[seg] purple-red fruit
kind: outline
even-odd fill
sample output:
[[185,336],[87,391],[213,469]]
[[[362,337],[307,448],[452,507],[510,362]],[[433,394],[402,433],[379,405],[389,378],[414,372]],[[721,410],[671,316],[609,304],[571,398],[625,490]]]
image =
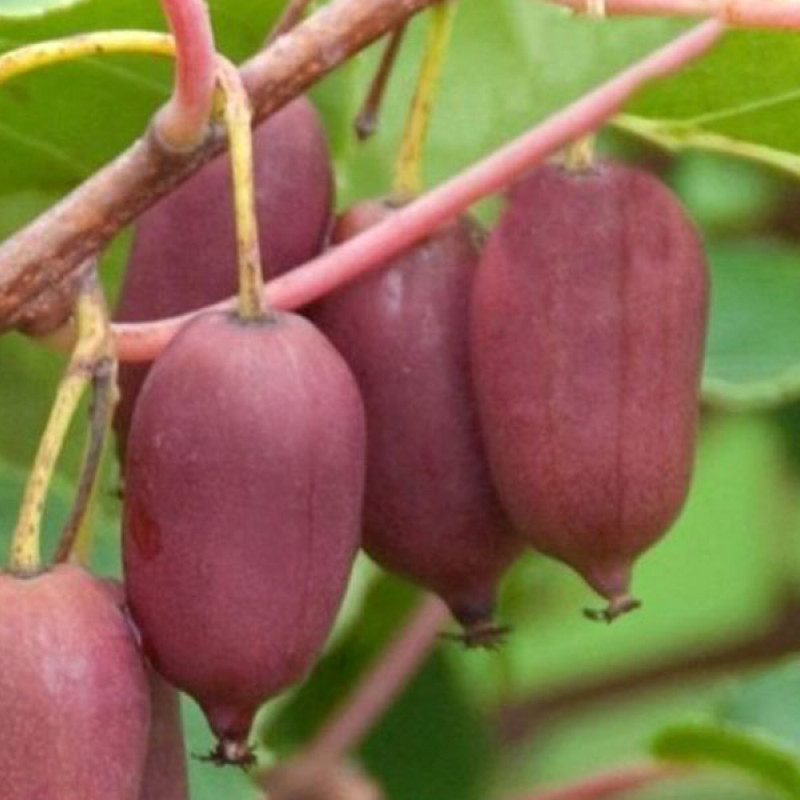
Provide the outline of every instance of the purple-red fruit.
[[[368,433],[363,545],[369,554],[386,568],[440,594],[467,631],[467,640],[491,629],[497,583],[521,546],[510,534],[489,478],[472,397],[469,349],[469,305],[472,284],[479,257],[481,233],[466,217],[444,227],[373,274],[320,301],[312,310],[312,316],[352,367],[364,398]],[[359,204],[343,217],[334,234],[335,241],[347,240],[393,213],[387,202],[372,201]]]
[[148,675],[151,709],[151,723],[147,754],[142,779],[140,800],[189,800],[189,792],[184,735],[178,692],[150,667]]
[[[171,316],[200,308],[237,293],[237,271],[231,268],[237,253],[229,156],[224,153],[142,216],[136,227],[135,236],[115,319],[127,322],[140,322]],[[326,140],[317,112],[308,100],[301,97],[282,109],[254,130],[255,179],[261,248],[267,277],[274,277],[316,256],[323,248],[329,232],[333,210],[333,173]],[[123,454],[135,402],[150,365],[143,364],[121,364],[119,378],[121,397],[115,418],[115,431]]]
[[[150,724],[146,757],[142,773],[139,800],[188,800],[189,794],[184,735],[180,710],[179,693],[161,677],[142,656],[142,661],[146,666],[150,708]],[[124,615],[130,626],[139,647],[140,638],[126,606],[124,586],[116,579],[103,580],[103,585],[107,588],[113,601]]]
[[[142,656],[142,663],[146,665],[150,710],[150,724],[146,757],[142,773],[139,800],[188,800],[189,794],[184,737],[178,692],[161,677]],[[113,601],[124,615],[139,647],[140,638],[125,603],[125,591],[122,583],[114,579],[103,580],[103,586],[108,590]]]
[[152,367],[133,416],[127,463],[123,547],[127,597],[147,653],[166,680],[193,696],[202,707],[220,743],[215,756],[222,762],[245,763],[249,756],[247,737],[255,712],[262,703],[306,674],[323,646],[341,602],[359,541],[363,485],[365,437],[362,403],[354,380],[342,358],[312,324],[297,315],[279,313],[262,322],[243,322],[234,314],[213,313],[200,316],[182,330]]
[[104,584],[77,566],[63,565],[29,579],[0,574],[0,650],[3,660],[0,672],[0,715],[3,721],[0,736],[0,797],[18,800],[138,800],[147,747],[150,713],[145,668],[129,623]]
[[684,504],[692,470],[707,311],[708,277],[699,237],[676,198],[657,181],[639,170],[602,163],[587,174],[572,174],[555,165],[529,174],[512,189],[509,202],[487,245],[475,285],[473,308],[473,347],[476,388],[490,463],[501,499],[515,524],[534,547],[573,566],[595,590],[610,601],[607,619],[635,605],[628,595],[632,562],[667,530]]

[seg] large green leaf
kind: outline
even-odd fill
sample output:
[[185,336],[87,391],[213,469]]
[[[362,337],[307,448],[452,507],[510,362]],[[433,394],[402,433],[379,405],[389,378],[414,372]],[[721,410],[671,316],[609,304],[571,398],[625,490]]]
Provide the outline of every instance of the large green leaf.
[[[560,10],[529,2],[484,3],[479,0],[465,0],[436,117],[430,150],[431,178],[437,180],[463,166],[540,119],[667,38],[681,26],[661,21],[617,21],[606,26],[568,17]],[[171,79],[171,67],[143,58],[117,56],[50,68],[41,74],[21,78],[0,89],[0,141],[8,157],[8,168],[0,179],[0,193],[28,186],[67,187],[89,174],[142,131],[152,111],[165,99]],[[164,28],[157,2],[123,0],[112,3],[93,0],[68,12],[32,22],[0,22],[0,49],[75,32],[120,27]],[[354,194],[386,191],[389,166],[408,101],[408,87],[416,75],[422,26],[417,23],[399,66],[385,114],[385,128],[372,144],[359,150],[347,180]],[[211,5],[220,49],[237,60],[258,48],[269,23],[282,5],[278,0],[229,0]],[[348,77],[332,79],[317,95],[329,114],[332,130],[345,130],[370,77],[374,57],[359,59]],[[353,137],[336,140],[338,153],[352,153]],[[578,53],[567,70],[554,53]]]
[[[616,20],[606,25],[566,14],[560,9],[534,2],[463,0],[456,21],[454,36],[436,106],[426,160],[428,182],[434,184],[458,171],[555,111],[671,37],[686,24],[660,20]],[[345,203],[366,195],[387,193],[391,187],[393,161],[418,68],[426,21],[422,17],[414,21],[390,87],[379,133],[365,145],[357,146],[351,129],[341,143],[348,145],[339,151]],[[382,44],[357,60],[350,72],[350,87],[346,95],[340,82],[330,82],[317,93],[328,111],[329,126],[340,132],[351,128],[355,108],[366,93]]]
[[738,683],[726,691],[711,715],[704,719],[670,726],[660,732],[654,742],[654,753],[670,760],[727,765],[747,772],[779,790],[787,797],[800,799],[800,673],[800,662],[795,659]]
[[713,269],[712,310],[704,383],[704,396],[709,403],[735,409],[778,405],[800,396],[800,246],[773,240],[748,240],[709,245],[709,255]]
[[758,730],[777,738],[800,753],[800,661],[795,657],[784,663],[738,683],[728,690],[719,704],[717,714],[720,719],[737,725]]
[[0,0],[0,19],[4,17],[15,18],[42,16],[50,12],[70,7],[87,0]]
[[675,77],[657,84],[644,93],[630,108],[631,113],[659,120],[663,129],[683,137],[708,132],[792,153],[800,153],[800,133],[795,123],[800,105],[800,93],[797,86],[797,75],[800,68],[800,43],[794,35],[777,32],[730,32],[707,57],[685,69]]
[[800,752],[787,747],[777,740],[757,731],[730,724],[707,722],[697,722],[672,726],[661,732],[654,742],[654,753],[660,757],[671,761],[728,766],[749,773],[780,791],[784,796],[796,800],[800,797]]
[[[171,83],[172,67],[168,61],[142,56],[111,56],[51,67],[32,75],[20,77],[0,88],[0,146],[3,153],[3,169],[0,173],[0,194],[31,187],[64,190],[85,178],[123,149],[144,131],[151,115],[167,97]],[[60,14],[24,21],[0,20],[0,52],[31,42],[93,30],[120,28],[166,29],[157,0],[91,0]],[[270,25],[281,8],[281,0],[229,0],[210,4],[219,50],[238,61],[259,48]]]

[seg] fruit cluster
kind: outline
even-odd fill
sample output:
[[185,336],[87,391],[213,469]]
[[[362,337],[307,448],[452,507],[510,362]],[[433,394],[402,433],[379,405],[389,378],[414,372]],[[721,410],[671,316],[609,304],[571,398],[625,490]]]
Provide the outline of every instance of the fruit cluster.
[[[273,311],[246,321],[234,313],[204,313],[184,328],[152,366],[123,365],[115,426],[124,467],[123,553],[125,602],[151,668],[143,668],[118,590],[69,565],[27,580],[3,577],[0,590],[16,608],[16,628],[0,627],[11,648],[23,640],[30,658],[25,681],[6,674],[0,682],[4,696],[26,686],[13,748],[0,755],[4,787],[18,798],[55,796],[46,776],[20,771],[36,741],[32,708],[51,713],[41,697],[74,698],[57,706],[72,721],[53,753],[76,769],[70,797],[162,800],[187,795],[175,694],[165,680],[198,700],[219,742],[212,758],[220,763],[248,764],[250,728],[258,706],[305,675],[319,655],[343,598],[354,557],[360,545],[382,566],[440,595],[463,627],[466,644],[494,644],[502,631],[493,619],[500,578],[527,544],[574,567],[608,602],[607,620],[635,606],[629,590],[632,561],[668,529],[684,502],[691,474],[707,305],[707,273],[699,239],[677,201],[655,179],[634,169],[600,162],[582,173],[551,164],[523,177],[511,190],[506,208],[488,239],[469,217],[453,221],[369,276],[324,298],[300,315]],[[127,321],[147,320],[200,308],[235,292],[236,239],[230,215],[230,174],[226,160],[218,159],[145,215],[139,223],[117,317]],[[361,203],[333,222],[333,171],[314,107],[299,98],[260,127],[254,136],[262,250],[269,271],[280,273],[392,216],[398,202],[387,198]],[[80,748],[97,762],[71,758]],[[84,642],[98,642],[88,658]]]

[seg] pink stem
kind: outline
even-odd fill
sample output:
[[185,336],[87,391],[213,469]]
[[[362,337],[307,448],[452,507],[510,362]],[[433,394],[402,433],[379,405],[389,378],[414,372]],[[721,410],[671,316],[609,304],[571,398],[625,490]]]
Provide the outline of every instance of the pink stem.
[[617,768],[568,785],[543,790],[537,793],[523,796],[517,800],[598,800],[617,797],[624,793],[647,786],[659,781],[675,777],[684,773],[686,769],[670,765],[651,763]]
[[[620,14],[676,16],[703,16],[716,17],[727,24],[751,28],[767,28],[788,29],[800,27],[800,2],[796,0],[785,0],[778,2],[771,0],[606,0],[606,13],[613,15]],[[571,8],[577,11],[584,11],[587,7],[587,0],[548,0],[549,2]]]
[[[268,284],[266,291],[273,306],[284,309],[300,307],[376,268],[423,238],[447,220],[461,213],[483,197],[496,193],[522,173],[535,166],[567,143],[592,132],[617,112],[644,83],[671,73],[707,52],[725,31],[724,24],[708,20],[624,71],[530,131],[392,215],[385,221]],[[114,325],[119,355],[123,361],[146,361],[154,358],[188,319],[208,309],[152,323]],[[234,301],[230,299],[210,308],[232,308]]]
[[449,613],[443,602],[433,595],[427,595],[409,621],[378,659],[342,706],[304,749],[304,756],[311,760],[336,760],[356,745],[395,698],[418,668],[432,648]]
[[205,0],[160,0],[176,42],[176,58],[175,87],[172,97],[156,118],[156,130],[163,144],[175,151],[190,149],[200,143],[205,136],[212,110],[215,82],[216,58],[212,25]]

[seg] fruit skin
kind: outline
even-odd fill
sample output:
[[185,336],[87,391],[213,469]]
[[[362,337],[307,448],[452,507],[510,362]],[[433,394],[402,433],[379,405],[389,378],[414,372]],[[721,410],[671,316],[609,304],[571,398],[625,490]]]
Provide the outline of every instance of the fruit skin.
[[[323,299],[311,309],[311,315],[349,363],[361,388],[367,416],[368,458],[364,519],[364,547],[379,564],[438,593],[470,633],[491,626],[498,580],[522,546],[511,536],[490,481],[472,397],[469,349],[469,299],[480,252],[481,234],[476,223],[464,218],[446,226],[378,271]],[[348,239],[393,213],[386,201],[370,201],[359,204],[343,217],[334,233],[335,242]]]
[[[178,692],[158,674],[142,655],[142,661],[145,665],[149,695],[150,721],[147,752],[142,774],[139,800],[189,800],[189,793],[184,736]],[[141,637],[125,603],[125,592],[123,584],[115,579],[105,579],[102,583],[128,623],[137,647],[141,648]]]
[[181,716],[180,701],[177,690],[165,681],[153,668],[148,667],[148,678],[151,706],[151,719],[150,734],[140,793],[140,800],[189,800],[189,792],[184,734]]
[[[236,241],[229,157],[222,154],[142,216],[136,227],[129,263],[115,316],[118,321],[139,322],[171,316],[200,308],[236,294]],[[255,181],[261,245],[265,274],[272,278],[316,256],[324,246],[332,223],[334,187],[331,162],[323,128],[316,111],[308,99],[300,97],[266,120],[254,132]],[[149,368],[148,364],[120,364],[119,381],[121,396],[114,420],[121,457],[124,451],[134,405]]]
[[123,529],[123,551],[127,597],[147,653],[166,680],[193,696],[202,707],[219,742],[219,761],[241,763],[249,757],[246,741],[254,713],[263,702],[305,675],[321,650],[339,609],[358,544],[363,490],[365,437],[363,408],[354,379],[341,357],[312,324],[297,315],[277,313],[271,322],[241,322],[234,314],[203,314],[184,328],[155,363],[136,408],[130,436]]
[[612,601],[609,613],[625,610],[632,561],[666,531],[684,504],[692,472],[708,299],[708,276],[700,240],[680,204],[666,188],[646,173],[615,164],[602,164],[588,174],[571,174],[557,166],[547,166],[523,178],[511,191],[509,202],[487,245],[476,280],[473,301],[473,347],[476,391],[491,465],[500,496],[514,523],[536,548],[573,566],[597,592]]
[[48,797],[63,800],[138,800],[150,721],[148,690],[144,665],[129,624],[101,581],[73,565],[62,565],[32,578],[18,578],[8,574],[0,574],[0,650],[3,654],[3,667],[0,671],[0,713],[4,722],[0,736],[0,796],[17,800],[41,800]]

